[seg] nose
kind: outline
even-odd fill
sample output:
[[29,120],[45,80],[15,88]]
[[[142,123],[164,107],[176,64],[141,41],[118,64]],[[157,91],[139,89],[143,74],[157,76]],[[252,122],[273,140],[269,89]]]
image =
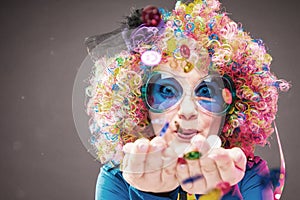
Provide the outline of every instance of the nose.
[[179,119],[188,120],[192,120],[197,119],[198,113],[197,114],[197,109],[195,103],[189,95],[185,96],[179,106],[179,110],[178,113]]

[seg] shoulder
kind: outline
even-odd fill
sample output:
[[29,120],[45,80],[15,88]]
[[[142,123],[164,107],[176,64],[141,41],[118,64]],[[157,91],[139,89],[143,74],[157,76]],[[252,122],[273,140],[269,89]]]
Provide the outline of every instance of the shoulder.
[[96,187],[96,199],[102,199],[108,197],[112,195],[116,194],[120,195],[117,197],[122,197],[123,194],[123,199],[127,199],[128,194],[127,193],[129,185],[128,184],[123,178],[121,171],[117,167],[113,167],[109,165],[103,165],[98,176]]
[[255,177],[262,179],[269,177],[270,172],[268,166],[267,162],[259,157],[260,156],[256,156],[252,159],[247,161],[247,164],[244,179],[243,177],[242,183],[246,184],[244,182]]
[[98,176],[97,185],[98,188],[98,184],[103,185],[103,183],[105,183],[107,187],[107,185],[116,184],[126,186],[128,186],[127,182],[123,179],[122,173],[119,169],[118,166],[104,165],[103,165],[100,170],[100,172]]
[[245,199],[269,199],[273,198],[273,186],[270,180],[270,172],[266,161],[257,156],[255,156],[252,160],[248,160],[247,165],[246,171],[244,177],[240,183],[238,184],[239,186],[240,191],[244,198]]

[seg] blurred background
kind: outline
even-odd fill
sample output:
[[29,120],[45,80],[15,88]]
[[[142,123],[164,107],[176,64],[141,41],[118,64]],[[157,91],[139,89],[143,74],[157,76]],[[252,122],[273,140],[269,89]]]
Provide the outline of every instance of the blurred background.
[[[60,200],[64,199],[81,200],[94,200],[95,184],[100,165],[87,151],[82,144],[75,128],[72,113],[72,91],[77,71],[87,55],[84,38],[94,35],[111,31],[118,28],[124,16],[128,14],[131,7],[143,7],[150,4],[169,9],[175,5],[175,0],[117,0],[113,1],[91,0],[13,0],[1,2],[0,10],[0,49],[1,53],[0,78],[0,109],[1,113],[0,128],[0,200]],[[299,121],[299,82],[300,70],[299,61],[300,43],[299,2],[295,0],[287,0],[283,1],[275,0],[222,0],[223,5],[230,14],[231,18],[242,23],[246,31],[250,32],[252,37],[263,40],[273,58],[272,70],[278,77],[291,81],[293,87],[288,93],[281,93],[279,100],[279,112],[276,120],[281,138],[287,165],[287,180],[282,199],[298,199],[300,195],[298,180],[300,179],[300,161],[298,149],[300,139],[298,125]],[[268,161],[271,167],[279,166],[279,156],[275,134],[274,134],[271,147],[261,152]]]

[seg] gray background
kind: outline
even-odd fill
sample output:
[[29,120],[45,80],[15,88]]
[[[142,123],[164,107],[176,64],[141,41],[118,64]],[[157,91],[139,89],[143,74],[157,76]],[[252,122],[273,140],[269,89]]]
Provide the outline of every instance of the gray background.
[[[59,200],[63,199],[82,200],[93,200],[95,183],[100,165],[87,153],[78,136],[74,124],[72,114],[72,90],[77,70],[87,54],[83,42],[85,37],[110,31],[117,28],[123,16],[128,14],[130,6],[142,7],[151,4],[167,8],[173,7],[173,0],[136,0],[128,1],[114,0],[110,1],[94,0],[34,0],[14,0],[1,2],[0,9],[0,49],[1,53],[0,76],[0,109],[1,113],[0,128],[0,199],[7,200],[17,199],[36,200]],[[223,4],[233,19],[240,21],[253,37],[263,39],[269,48],[274,60],[272,66],[273,71],[279,76],[292,82],[293,88],[287,93],[281,94],[277,122],[286,158],[288,178],[282,199],[299,199],[300,193],[298,181],[300,177],[298,170],[300,166],[298,149],[299,135],[298,125],[299,109],[297,103],[300,99],[298,94],[300,69],[299,62],[299,45],[300,25],[299,3],[295,0],[223,0]],[[275,146],[266,157],[275,159],[274,163],[278,165],[278,152]]]

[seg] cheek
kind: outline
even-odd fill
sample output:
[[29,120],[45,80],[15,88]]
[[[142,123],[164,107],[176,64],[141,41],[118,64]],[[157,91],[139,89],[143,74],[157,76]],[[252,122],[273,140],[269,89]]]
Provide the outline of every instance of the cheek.
[[171,122],[173,118],[175,113],[174,112],[170,112],[166,114],[167,113],[157,113],[149,112],[149,118],[150,116],[152,126],[155,133],[155,135],[159,135],[161,130],[162,130],[163,126],[168,122],[170,123]]
[[217,135],[219,131],[221,125],[222,119],[222,117],[218,116],[210,116],[203,120],[204,122],[205,130],[205,134],[206,136],[211,135]]

